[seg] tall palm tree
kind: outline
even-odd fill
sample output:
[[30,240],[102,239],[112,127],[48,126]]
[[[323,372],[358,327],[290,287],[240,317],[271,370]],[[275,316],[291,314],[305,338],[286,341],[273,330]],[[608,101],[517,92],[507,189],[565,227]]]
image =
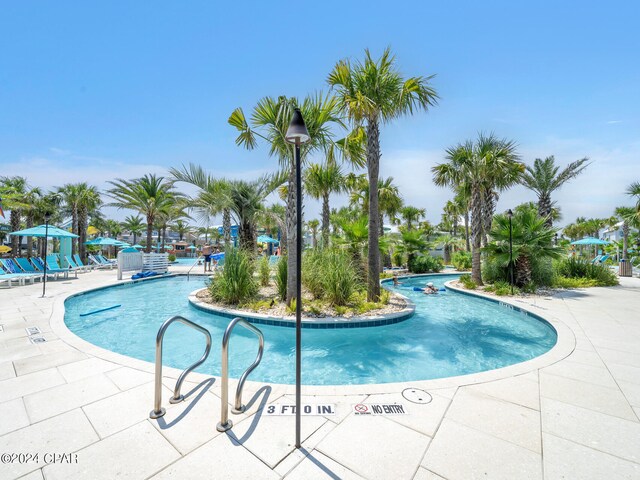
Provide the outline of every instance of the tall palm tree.
[[443,221],[451,226],[451,235],[455,237],[457,236],[457,230],[459,222],[460,216],[463,215],[459,204],[452,200],[448,200],[443,208],[443,212],[442,217]]
[[542,217],[546,219],[546,225],[551,228],[553,224],[552,215],[552,210],[554,203],[551,199],[551,194],[567,182],[581,174],[588,165],[588,158],[584,158],[570,163],[560,172],[560,166],[556,165],[554,156],[549,156],[543,160],[536,158],[533,166],[527,165],[520,181],[524,186],[535,192],[538,197],[538,214]]
[[[43,195],[41,189],[37,187],[29,188],[25,195],[24,199],[27,207],[23,209],[26,227],[28,229],[34,227],[35,218],[37,214],[38,204]],[[31,257],[33,246],[33,236],[27,236],[27,257]]]
[[85,243],[87,240],[87,232],[90,219],[94,221],[102,217],[99,209],[103,202],[99,191],[95,186],[84,184],[82,190],[81,200],[78,206],[78,234],[79,254],[84,262],[87,258],[87,249]]
[[312,219],[307,222],[307,225],[311,232],[312,240],[312,248],[317,248],[317,231],[320,224],[320,222],[316,219]]
[[637,197],[636,198],[636,216],[639,221],[640,221],[640,182],[634,182],[627,188],[626,192],[628,195]]
[[449,148],[446,152],[447,163],[439,164],[433,167],[434,183],[439,186],[450,186],[454,188],[461,188],[470,192],[471,227],[472,253],[472,278],[478,285],[482,285],[480,248],[484,231],[485,212],[492,209],[485,204],[495,202],[495,191],[503,188],[507,185],[515,183],[524,169],[524,165],[517,161],[517,156],[513,142],[496,138],[493,134],[488,136],[480,134],[476,142],[469,140],[462,144]]
[[141,235],[144,230],[144,226],[143,219],[138,215],[134,216],[132,215],[127,216],[122,224],[124,230],[129,232],[133,237],[132,244],[136,245],[138,235]]
[[484,249],[503,267],[508,267],[511,257],[510,243],[512,247],[512,252],[514,260],[515,276],[515,284],[521,287],[532,281],[532,258],[540,260],[560,258],[564,252],[563,248],[552,244],[556,230],[546,225],[546,217],[540,217],[535,209],[517,209],[513,215],[510,229],[510,222],[507,214],[499,214],[495,216],[493,226],[489,234],[493,241]]
[[[26,178],[17,176],[11,177],[0,177],[0,196],[3,200],[3,207],[10,211],[10,222],[11,230],[16,231],[20,230],[22,213],[28,207],[27,198],[27,192],[29,189]],[[20,255],[20,249],[21,237],[13,235],[11,237],[11,247],[12,249],[11,256],[15,257]]]
[[329,233],[330,211],[329,199],[331,193],[339,193],[345,189],[345,183],[343,175],[339,165],[334,161],[329,161],[324,164],[311,164],[306,172],[305,179],[306,190],[312,198],[318,199],[322,199],[322,225],[321,229],[322,235],[322,244],[326,247],[329,243]]
[[454,188],[455,196],[453,201],[457,208],[461,213],[463,217],[465,242],[465,247],[467,252],[471,252],[470,239],[470,232],[469,228],[470,224],[470,193],[464,184]]
[[[322,150],[329,159],[337,150],[347,158],[351,158],[351,153],[359,151],[351,146],[357,144],[358,135],[354,134],[343,139],[340,144],[334,140],[334,128],[344,129],[345,125],[339,112],[337,98],[319,94],[306,98],[300,103],[298,99],[281,96],[277,98],[267,97],[261,99],[253,110],[248,122],[241,107],[233,111],[228,122],[240,132],[235,143],[248,149],[256,149],[258,137],[265,140],[269,146],[269,155],[277,157],[284,172],[288,173],[287,204],[287,240],[294,246],[296,242],[296,221],[297,215],[296,194],[296,170],[292,146],[286,141],[285,136],[295,108],[299,108],[305,121],[311,140],[301,147],[301,162],[305,163],[310,153]],[[297,259],[295,255],[288,255],[287,288],[287,305],[295,297],[297,278]]]
[[108,182],[114,187],[107,191],[107,195],[114,200],[110,205],[123,209],[130,209],[138,212],[145,216],[147,224],[145,252],[151,253],[153,226],[157,216],[172,205],[182,195],[175,191],[173,185],[169,182],[165,181],[164,177],[153,174],[147,174],[140,178],[129,180],[118,179]]
[[628,258],[628,242],[630,230],[630,226],[634,225],[638,225],[640,222],[637,221],[636,212],[635,208],[631,207],[626,207],[616,207],[615,212],[616,220],[620,220],[624,223],[622,224],[623,242],[623,258],[626,262]]
[[182,241],[185,235],[189,233],[191,229],[190,225],[185,221],[181,219],[178,219],[174,224],[170,226],[171,230],[175,232],[179,235],[179,241]]
[[406,206],[400,209],[400,216],[404,219],[407,224],[407,230],[410,231],[412,230],[414,222],[419,222],[426,214],[426,210],[411,206]]
[[417,77],[403,78],[396,67],[395,58],[387,48],[379,59],[373,59],[369,51],[365,49],[365,58],[363,62],[339,61],[327,78],[328,83],[337,94],[340,108],[356,126],[366,126],[367,145],[366,149],[367,167],[370,187],[369,196],[369,243],[367,295],[369,301],[377,301],[380,295],[379,272],[380,259],[379,244],[380,231],[379,220],[378,186],[380,162],[380,125],[402,116],[411,115],[417,110],[426,109],[436,103],[437,95],[435,91],[429,84],[431,77]]

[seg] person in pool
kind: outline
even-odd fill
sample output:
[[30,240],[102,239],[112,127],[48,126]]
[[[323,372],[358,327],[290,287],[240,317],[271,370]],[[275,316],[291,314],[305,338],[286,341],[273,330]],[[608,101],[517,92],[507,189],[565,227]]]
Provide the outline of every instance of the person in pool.
[[423,290],[425,294],[436,294],[438,293],[438,289],[434,286],[433,282],[428,282],[426,286]]
[[395,272],[393,274],[393,284],[394,286],[398,286],[402,284],[402,283],[398,281],[398,274],[399,273]]
[[204,268],[205,272],[207,271],[211,271],[211,261],[212,247],[211,247],[209,243],[205,244],[202,250],[202,253],[204,257]]

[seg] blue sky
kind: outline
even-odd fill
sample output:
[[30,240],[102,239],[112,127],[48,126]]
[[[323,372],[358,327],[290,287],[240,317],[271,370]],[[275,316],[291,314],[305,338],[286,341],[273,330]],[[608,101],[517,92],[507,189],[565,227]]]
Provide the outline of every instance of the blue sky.
[[[587,156],[594,161],[585,174],[557,194],[566,223],[578,216],[607,216],[618,205],[632,203],[622,192],[632,180],[640,180],[640,67],[639,4],[635,2],[455,2],[417,2],[413,5],[396,2],[37,2],[25,1],[5,3],[0,23],[0,174],[22,174],[34,185],[51,187],[74,181],[90,181],[102,187],[113,177],[133,178],[149,171],[164,173],[169,166],[198,162],[215,174],[251,179],[278,166],[263,148],[247,153],[234,145],[235,131],[225,121],[238,105],[248,110],[264,95],[298,95],[327,90],[325,77],[339,58],[361,58],[365,47],[378,54],[388,45],[395,51],[401,71],[407,75],[437,75],[432,82],[442,100],[432,111],[386,125],[382,131],[383,174],[394,176],[408,203],[427,209],[429,219],[436,221],[449,192],[431,184],[430,166],[442,161],[444,149],[486,130],[517,141],[523,161],[554,154],[561,164]],[[520,186],[504,194],[499,207],[504,209],[534,197]],[[308,218],[318,214],[318,205],[311,200],[306,210]]]

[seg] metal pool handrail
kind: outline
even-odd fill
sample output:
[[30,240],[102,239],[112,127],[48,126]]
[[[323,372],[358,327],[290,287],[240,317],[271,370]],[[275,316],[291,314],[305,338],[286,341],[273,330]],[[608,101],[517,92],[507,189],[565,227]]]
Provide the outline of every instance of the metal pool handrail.
[[187,273],[187,281],[189,281],[190,275],[191,270],[197,265],[198,260],[199,260],[204,257],[200,256],[198,257],[197,257],[195,262],[194,263],[190,268]]
[[155,419],[161,417],[166,413],[165,409],[161,407],[162,395],[162,359],[163,341],[164,335],[167,329],[173,322],[178,321],[204,334],[206,338],[206,347],[203,356],[196,362],[182,372],[178,378],[174,391],[174,396],[168,401],[173,404],[178,403],[184,399],[184,396],[180,394],[182,384],[187,375],[206,360],[211,350],[211,336],[208,330],[193,322],[181,316],[174,316],[164,322],[157,333],[156,341],[155,374],[155,385],[154,408],[150,413],[150,418]]
[[239,324],[246,328],[258,336],[259,340],[258,354],[253,364],[248,367],[239,379],[236,391],[234,407],[232,413],[237,414],[242,413],[246,410],[246,406],[242,405],[242,392],[244,384],[248,376],[259,364],[262,358],[264,347],[264,337],[261,331],[256,327],[243,318],[235,317],[229,324],[224,333],[222,343],[222,358],[221,362],[222,366],[221,379],[222,383],[221,388],[221,420],[216,427],[218,431],[223,432],[232,428],[233,423],[228,417],[228,346],[231,334],[236,325]]

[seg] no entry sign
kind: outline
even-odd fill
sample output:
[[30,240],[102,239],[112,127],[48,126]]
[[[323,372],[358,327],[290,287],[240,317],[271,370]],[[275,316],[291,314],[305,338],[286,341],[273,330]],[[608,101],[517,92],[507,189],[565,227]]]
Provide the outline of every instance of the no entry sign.
[[383,404],[361,403],[353,406],[353,413],[356,415],[404,415],[408,414],[403,404]]

